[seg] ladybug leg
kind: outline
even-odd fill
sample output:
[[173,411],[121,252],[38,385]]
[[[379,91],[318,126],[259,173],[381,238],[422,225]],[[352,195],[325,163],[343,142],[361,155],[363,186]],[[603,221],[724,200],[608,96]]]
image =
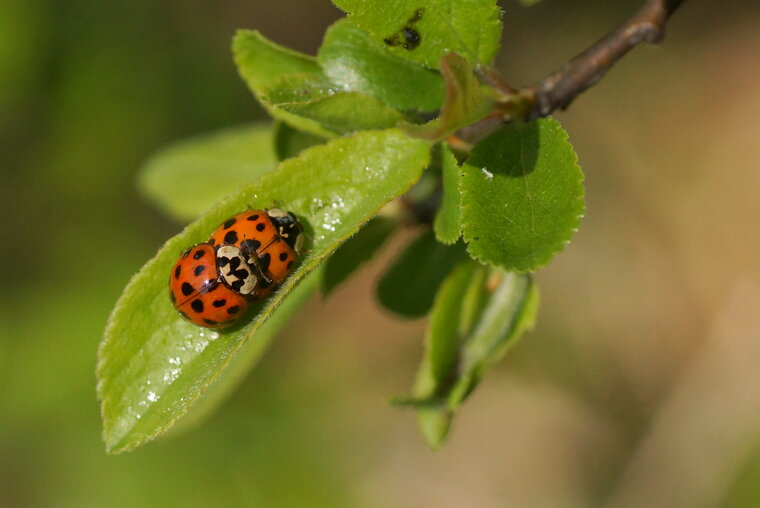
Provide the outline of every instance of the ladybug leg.
[[297,254],[301,255],[309,253],[311,249],[305,249],[305,247],[308,243],[310,245],[313,241],[313,236],[306,231],[302,230],[299,236],[296,241],[294,248]]
[[[258,289],[265,290],[273,286],[274,280],[266,275],[265,268],[262,264],[262,259],[254,256],[249,263],[250,265],[254,267],[260,276],[258,283]],[[268,257],[268,254],[264,255]]]
[[258,262],[254,261],[254,265],[257,269],[258,271],[261,276],[261,284],[259,284],[263,287],[267,287],[271,285],[274,281],[269,277],[267,276],[261,266],[260,262]]

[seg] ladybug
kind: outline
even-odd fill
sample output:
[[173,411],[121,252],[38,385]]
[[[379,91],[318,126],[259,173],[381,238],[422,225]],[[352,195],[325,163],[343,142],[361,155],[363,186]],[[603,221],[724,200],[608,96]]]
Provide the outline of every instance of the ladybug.
[[176,310],[185,318],[197,325],[212,328],[223,328],[233,324],[244,315],[248,305],[248,300],[256,290],[258,280],[252,269],[245,260],[240,248],[232,245],[223,244],[216,248],[206,243],[195,245],[184,251],[174,266],[170,275],[169,284],[170,298]]
[[291,212],[275,208],[266,210],[249,210],[238,214],[225,221],[213,232],[208,241],[211,246],[227,244],[239,247],[247,262],[256,268],[257,274],[260,276],[254,298],[263,298],[271,294],[279,283],[283,281],[291,272],[302,248],[303,240],[303,230],[296,216]]

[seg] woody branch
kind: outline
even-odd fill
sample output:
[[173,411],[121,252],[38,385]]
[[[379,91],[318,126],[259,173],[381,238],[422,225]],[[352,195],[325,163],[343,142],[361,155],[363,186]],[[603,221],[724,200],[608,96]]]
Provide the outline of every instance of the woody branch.
[[600,39],[590,47],[570,60],[563,68],[553,73],[537,83],[519,90],[518,93],[527,99],[532,106],[526,110],[524,118],[530,120],[548,115],[557,110],[565,110],[578,95],[598,82],[612,66],[632,49],[640,43],[659,43],[664,38],[666,22],[684,0],[648,0],[640,10],[621,25]]

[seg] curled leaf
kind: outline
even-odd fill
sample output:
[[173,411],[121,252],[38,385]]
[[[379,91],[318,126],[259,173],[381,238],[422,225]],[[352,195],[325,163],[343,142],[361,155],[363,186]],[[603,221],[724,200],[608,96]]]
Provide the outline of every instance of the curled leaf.
[[440,64],[440,69],[444,79],[446,89],[444,103],[439,117],[424,125],[409,125],[404,128],[409,134],[433,141],[439,141],[462,128],[475,123],[487,116],[492,110],[494,106],[495,95],[493,89],[481,84],[469,63],[460,56],[454,53],[449,53],[442,57]]
[[537,291],[529,275],[493,271],[469,261],[461,264],[448,276],[436,296],[428,325],[425,341],[425,353],[419,368],[412,398],[404,400],[405,404],[416,407],[420,430],[431,448],[437,449],[447,436],[454,414],[484,376],[520,338],[524,331],[532,327],[537,309],[538,298]]

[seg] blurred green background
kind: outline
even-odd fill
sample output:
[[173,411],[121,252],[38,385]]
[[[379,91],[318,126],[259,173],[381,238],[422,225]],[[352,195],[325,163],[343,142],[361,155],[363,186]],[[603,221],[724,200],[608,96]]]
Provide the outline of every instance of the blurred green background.
[[[760,124],[760,5],[752,0],[717,3],[691,0],[675,15],[662,48],[638,48],[561,117],[575,144],[588,179],[588,217],[572,245],[538,276],[544,294],[538,325],[466,403],[442,452],[427,451],[412,414],[389,407],[386,397],[409,390],[421,350],[422,322],[400,322],[376,308],[371,286],[400,242],[327,301],[315,299],[292,323],[230,401],[204,425],[122,456],[104,455],[94,377],[96,349],[111,306],[130,277],[181,224],[170,221],[136,192],[136,174],[148,155],[171,141],[264,117],[232,66],[228,45],[235,28],[257,28],[275,41],[313,54],[326,27],[341,14],[326,0],[196,1],[1,0],[0,7],[0,196],[2,207],[0,257],[5,290],[0,295],[0,507],[302,506],[571,507],[601,506],[760,507],[760,199]],[[505,0],[505,33],[499,67],[514,85],[539,79],[628,15],[640,2],[600,0],[546,0],[529,9]]]

